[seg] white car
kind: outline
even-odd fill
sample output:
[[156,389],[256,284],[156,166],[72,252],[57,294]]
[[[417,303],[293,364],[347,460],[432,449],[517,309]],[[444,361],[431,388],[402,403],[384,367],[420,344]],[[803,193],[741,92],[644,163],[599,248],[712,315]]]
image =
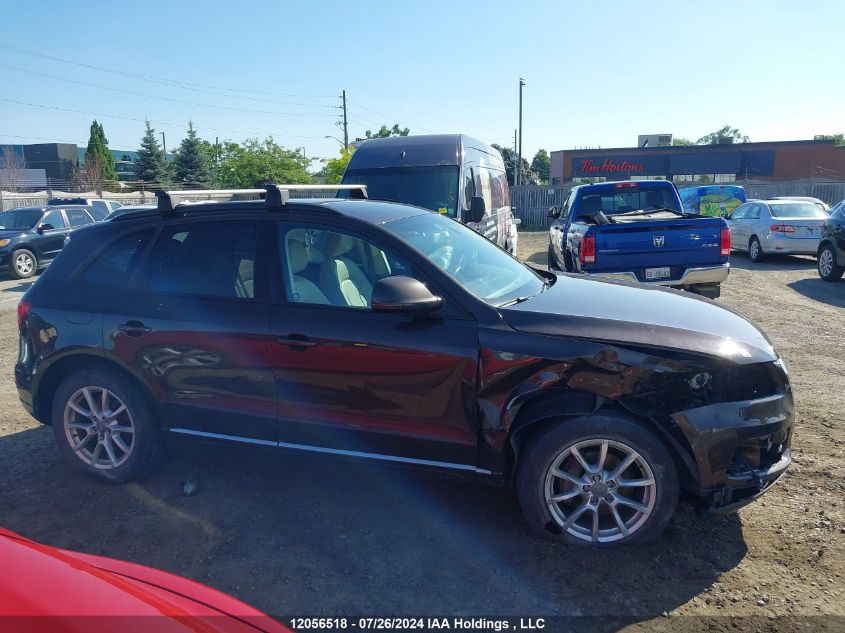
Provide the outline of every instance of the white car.
[[758,200],[746,203],[736,208],[727,219],[731,232],[731,249],[747,251],[752,262],[760,262],[766,255],[779,254],[804,255],[817,255],[819,242],[825,220],[830,216],[815,203],[791,199],[774,199],[762,201]]

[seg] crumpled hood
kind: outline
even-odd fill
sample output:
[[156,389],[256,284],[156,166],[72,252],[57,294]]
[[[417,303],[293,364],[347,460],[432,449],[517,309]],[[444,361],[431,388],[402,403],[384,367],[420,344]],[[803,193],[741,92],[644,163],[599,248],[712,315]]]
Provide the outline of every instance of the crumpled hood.
[[740,364],[777,360],[778,356],[767,336],[746,317],[715,302],[681,291],[659,287],[590,278],[574,275],[559,274],[554,284],[546,291],[519,304],[500,309],[501,317],[515,330],[553,336],[563,336],[681,350],[722,357]]

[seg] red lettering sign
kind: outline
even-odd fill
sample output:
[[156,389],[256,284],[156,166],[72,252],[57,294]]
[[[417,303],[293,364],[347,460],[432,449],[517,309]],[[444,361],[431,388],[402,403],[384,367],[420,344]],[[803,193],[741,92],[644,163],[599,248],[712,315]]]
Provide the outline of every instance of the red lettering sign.
[[597,164],[589,159],[582,159],[580,169],[581,173],[587,174],[610,173],[636,173],[645,171],[645,166],[641,163],[635,163],[624,159],[620,164],[611,159],[605,159],[601,164]]

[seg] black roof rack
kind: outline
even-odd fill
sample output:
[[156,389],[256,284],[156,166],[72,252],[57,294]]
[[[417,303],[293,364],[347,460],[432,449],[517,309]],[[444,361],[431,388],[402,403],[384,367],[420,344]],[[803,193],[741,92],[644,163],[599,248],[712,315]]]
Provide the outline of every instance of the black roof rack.
[[172,213],[181,205],[191,202],[197,203],[196,197],[202,198],[206,201],[211,201],[215,198],[229,200],[236,196],[255,196],[265,200],[265,204],[268,209],[281,209],[289,201],[289,191],[325,191],[348,190],[352,199],[364,199],[368,197],[365,185],[344,185],[340,184],[326,185],[319,184],[291,185],[266,184],[263,189],[222,189],[157,191],[157,210],[164,213]]

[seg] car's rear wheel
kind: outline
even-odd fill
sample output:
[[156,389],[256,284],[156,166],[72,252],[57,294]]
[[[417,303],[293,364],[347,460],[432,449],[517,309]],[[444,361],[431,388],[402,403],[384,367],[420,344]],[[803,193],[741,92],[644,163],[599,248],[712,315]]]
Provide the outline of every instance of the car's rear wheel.
[[524,515],[537,533],[573,544],[609,547],[651,540],[661,533],[671,518],[678,501],[678,476],[672,459],[665,447],[655,436],[631,419],[615,414],[603,414],[564,420],[547,428],[529,440],[521,452],[517,472],[517,491]]
[[53,430],[61,452],[76,467],[87,473],[114,481],[124,482],[133,479],[151,462],[157,448],[158,436],[153,411],[135,385],[116,373],[102,369],[90,369],[71,375],[61,383],[55,394],[52,413]]
[[14,251],[11,256],[10,272],[14,278],[21,279],[32,277],[35,273],[37,269],[37,259],[33,252],[27,249],[22,248]]
[[825,281],[834,282],[840,279],[845,271],[845,267],[837,265],[835,252],[833,247],[828,244],[823,247],[819,252],[817,265],[820,278]]
[[761,245],[758,238],[756,236],[752,236],[749,242],[749,255],[750,259],[754,262],[761,262],[764,258],[764,253]]

